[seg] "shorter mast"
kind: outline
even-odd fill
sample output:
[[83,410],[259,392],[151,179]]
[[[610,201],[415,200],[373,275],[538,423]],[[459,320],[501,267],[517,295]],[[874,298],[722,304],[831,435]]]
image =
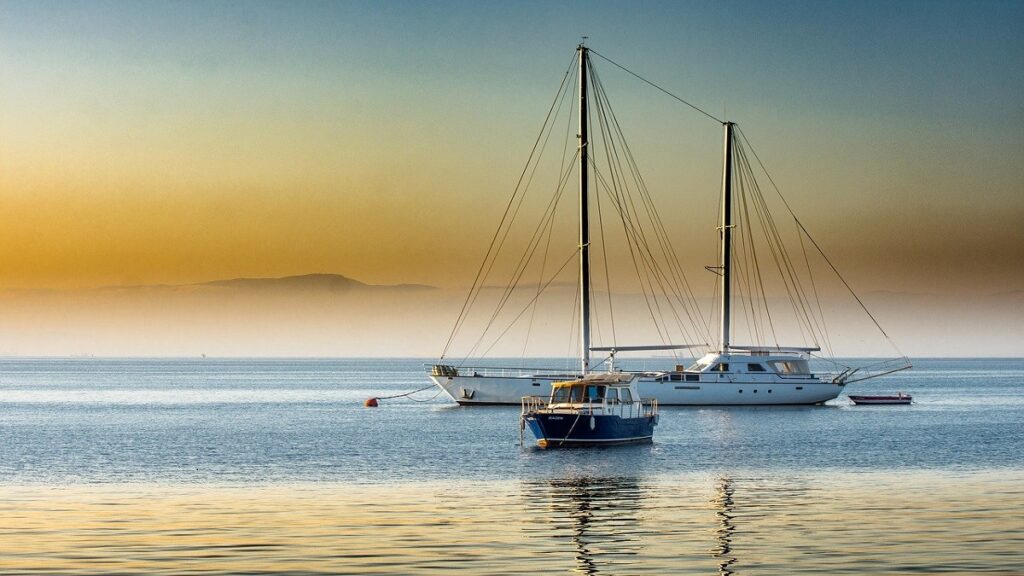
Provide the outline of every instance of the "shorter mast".
[[579,56],[579,188],[580,230],[579,250],[581,283],[580,281],[581,329],[580,335],[581,345],[581,374],[586,375],[589,369],[590,355],[590,295],[589,224],[588,195],[588,175],[587,72],[588,50],[582,43],[578,46]]
[[731,198],[732,190],[732,162],[733,122],[724,122],[724,160],[721,225],[719,229],[721,233],[721,281],[722,285],[721,294],[721,318],[719,352],[727,352],[730,346],[730,322],[731,286],[732,214]]

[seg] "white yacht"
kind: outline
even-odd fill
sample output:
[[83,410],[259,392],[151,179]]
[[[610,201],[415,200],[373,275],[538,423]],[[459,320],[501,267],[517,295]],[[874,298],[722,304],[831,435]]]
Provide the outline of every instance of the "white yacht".
[[[656,399],[661,406],[684,405],[724,405],[819,404],[837,397],[844,390],[845,378],[811,373],[805,349],[731,349],[726,352],[712,352],[705,355],[688,370],[679,365],[677,370],[639,373],[638,386],[641,397]],[[576,373],[567,373],[556,370],[533,370],[521,368],[456,367],[445,365],[433,365],[431,379],[456,402],[463,405],[492,405],[519,404],[522,396],[535,395],[550,389],[552,383],[578,377]]]
[[[636,372],[640,396],[656,400],[659,405],[771,405],[820,404],[837,397],[848,383],[910,367],[903,357],[898,364],[888,364],[871,369],[847,367],[833,363],[833,370],[826,373],[813,372],[810,361],[818,346],[777,346],[734,344],[731,337],[734,290],[741,288],[734,277],[734,205],[734,179],[750,178],[750,167],[744,151],[737,153],[736,124],[720,121],[724,131],[724,153],[719,231],[719,265],[707,269],[719,276],[717,289],[719,318],[716,344],[662,344],[647,346],[591,346],[591,314],[592,302],[590,246],[589,174],[593,161],[588,133],[588,95],[590,50],[582,44],[577,49],[579,110],[578,115],[579,233],[579,326],[581,363],[578,370],[525,368],[462,364],[442,360],[428,367],[431,380],[460,405],[518,405],[523,397],[547,393],[554,382],[577,379],[593,371],[591,352],[607,353],[605,370],[616,373],[615,358],[617,353],[690,350],[705,351],[690,367],[675,363],[661,371]],[[746,284],[750,298],[750,263],[743,261]],[[750,217],[744,196],[739,209]],[[750,324],[750,304],[742,312]],[[818,319],[805,321],[812,331]],[[452,336],[465,318],[461,313]],[[472,291],[467,304],[476,301]],[[765,301],[763,284],[760,296]],[[609,105],[602,99],[599,107]],[[751,201],[763,201],[759,196]]]

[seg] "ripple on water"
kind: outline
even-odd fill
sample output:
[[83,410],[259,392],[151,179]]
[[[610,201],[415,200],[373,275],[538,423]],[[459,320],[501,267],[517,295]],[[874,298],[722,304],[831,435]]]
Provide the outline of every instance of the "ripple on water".
[[1024,563],[1024,473],[981,472],[963,474],[918,472],[905,474],[719,475],[689,474],[655,478],[581,476],[548,480],[408,483],[381,485],[310,484],[230,486],[126,485],[50,487],[10,486],[0,488],[0,569],[2,573],[106,574],[111,573],[425,573],[542,573],[567,570],[582,573],[771,574],[971,572],[1016,573]]

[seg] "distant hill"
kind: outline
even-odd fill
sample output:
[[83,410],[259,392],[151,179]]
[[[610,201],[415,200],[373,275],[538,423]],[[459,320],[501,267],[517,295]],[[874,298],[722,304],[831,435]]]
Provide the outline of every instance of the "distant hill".
[[[436,290],[434,286],[414,284],[380,285],[369,284],[338,274],[316,273],[311,274],[269,278],[234,278],[197,283],[172,285],[166,284],[119,286],[111,286],[94,289],[98,292],[122,294],[171,292],[180,293],[223,292],[227,291],[251,293],[274,293],[278,294],[297,293],[331,293],[397,291],[403,292]],[[43,293],[51,293],[56,291],[38,290],[32,292]]]
[[385,285],[377,285],[367,284],[339,274],[329,274],[320,273],[274,278],[239,278],[213,281],[191,285],[245,290],[304,291],[315,291],[346,292],[354,290],[369,290],[378,289],[401,290],[432,290],[434,286],[411,284]]
[[250,290],[303,290],[346,291],[370,287],[366,284],[339,274],[308,274],[275,278],[238,278],[212,281],[191,285]]

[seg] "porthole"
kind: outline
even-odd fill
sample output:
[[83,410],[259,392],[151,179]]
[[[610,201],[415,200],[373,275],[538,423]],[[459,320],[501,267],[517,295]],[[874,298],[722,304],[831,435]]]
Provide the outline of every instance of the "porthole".
[[772,391],[770,388],[768,391],[769,394],[773,392]]
[[743,393],[743,390],[741,389],[737,391],[739,392],[737,393]]
[[753,392],[754,393],[756,394],[758,392],[757,389],[754,389]]

